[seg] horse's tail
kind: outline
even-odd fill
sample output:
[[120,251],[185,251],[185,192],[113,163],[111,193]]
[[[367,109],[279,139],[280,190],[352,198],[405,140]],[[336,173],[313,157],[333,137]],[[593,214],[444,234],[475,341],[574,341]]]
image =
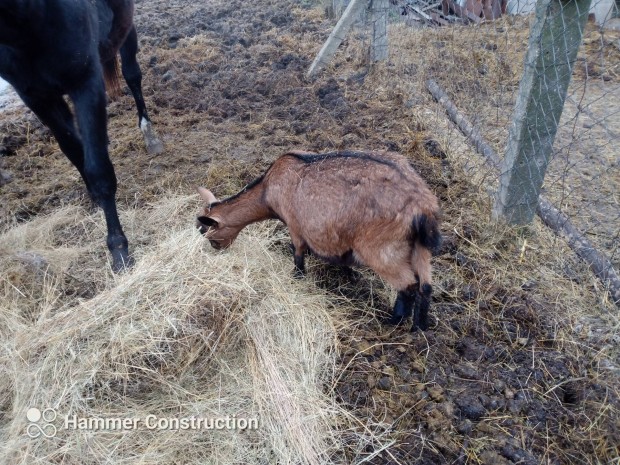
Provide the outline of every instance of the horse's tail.
[[103,63],[102,63],[104,79],[106,87],[107,92],[110,98],[113,99],[117,97],[121,94],[121,89],[119,71],[118,61],[116,56],[113,56],[112,58]]

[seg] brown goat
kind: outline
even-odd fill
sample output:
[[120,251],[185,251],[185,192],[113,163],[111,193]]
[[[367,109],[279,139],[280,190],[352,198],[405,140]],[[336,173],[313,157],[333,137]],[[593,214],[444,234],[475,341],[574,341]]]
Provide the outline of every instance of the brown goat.
[[403,156],[390,152],[340,152],[317,154],[293,151],[285,154],[275,161],[264,175],[230,198],[220,201],[207,189],[199,188],[200,195],[206,203],[203,213],[199,216],[197,226],[216,249],[230,246],[241,230],[250,223],[268,219],[281,219],[288,227],[293,244],[296,274],[304,275],[304,252],[309,249],[315,254],[331,263],[342,265],[366,265],[397,289],[398,295],[390,322],[398,325],[415,310],[413,328],[428,329],[428,314],[431,292],[431,251],[440,243],[438,201],[426,184]]

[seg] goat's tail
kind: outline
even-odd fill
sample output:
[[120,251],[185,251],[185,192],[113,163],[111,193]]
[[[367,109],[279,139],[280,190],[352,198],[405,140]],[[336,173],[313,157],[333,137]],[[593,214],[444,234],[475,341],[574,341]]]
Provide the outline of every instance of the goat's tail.
[[437,217],[433,214],[428,214],[422,213],[415,216],[412,222],[410,237],[410,241],[412,248],[412,255],[411,260],[413,271],[418,278],[421,291],[425,284],[431,285],[431,260],[432,252],[440,247],[441,241],[441,236]]
[[436,216],[437,215],[421,213],[414,216],[412,223],[410,235],[410,239],[412,243],[416,243],[432,251],[438,249],[441,244],[442,239],[440,234],[438,220]]
[[103,74],[107,92],[110,98],[113,99],[117,97],[121,94],[121,90],[119,70],[118,62],[116,56],[114,56],[102,64],[103,70]]

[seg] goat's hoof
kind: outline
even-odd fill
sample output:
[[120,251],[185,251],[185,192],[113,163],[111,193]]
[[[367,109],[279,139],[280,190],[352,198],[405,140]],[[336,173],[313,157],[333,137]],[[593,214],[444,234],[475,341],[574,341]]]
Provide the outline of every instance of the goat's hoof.
[[301,270],[297,269],[295,269],[295,270],[293,273],[293,278],[296,279],[301,279],[305,278],[305,272]]
[[385,320],[386,324],[394,326],[398,326],[402,325],[406,317],[401,315],[392,315],[390,318]]
[[429,327],[428,323],[420,324],[418,324],[414,323],[411,328],[410,332],[414,332],[418,330],[418,329],[421,331],[426,331],[430,328]]
[[359,283],[362,277],[361,273],[348,266],[342,266],[342,271],[344,275],[349,282],[353,284]]

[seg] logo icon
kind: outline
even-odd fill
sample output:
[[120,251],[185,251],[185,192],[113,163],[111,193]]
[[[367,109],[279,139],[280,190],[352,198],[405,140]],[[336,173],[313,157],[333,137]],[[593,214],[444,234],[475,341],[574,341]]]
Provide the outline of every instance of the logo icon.
[[[43,436],[49,438],[54,437],[57,433],[57,428],[51,423],[56,419],[57,415],[56,411],[51,408],[45,408],[42,412],[37,408],[33,407],[27,411],[26,416],[30,423],[27,427],[27,433],[29,437],[36,438]],[[39,423],[42,418],[43,423],[40,427]]]

